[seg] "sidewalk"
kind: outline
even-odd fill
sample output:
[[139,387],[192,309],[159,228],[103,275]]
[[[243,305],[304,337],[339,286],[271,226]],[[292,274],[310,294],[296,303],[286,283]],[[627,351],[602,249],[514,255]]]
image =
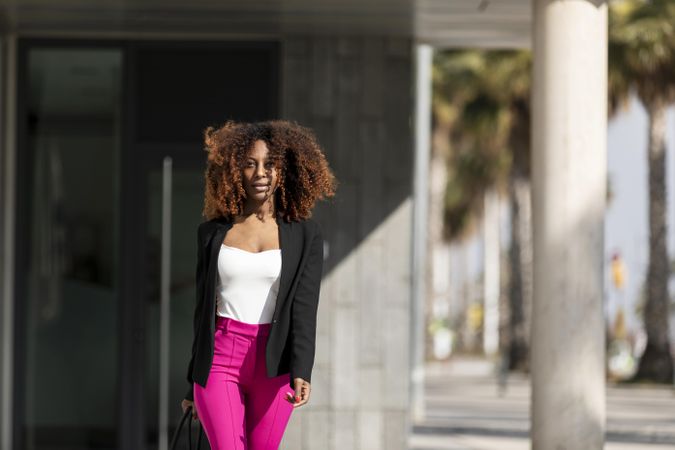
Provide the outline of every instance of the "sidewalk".
[[[427,418],[421,423],[415,424],[409,443],[410,450],[530,450],[529,433],[529,407],[530,395],[529,380],[523,376],[513,375],[509,377],[507,390],[503,396],[499,395],[491,364],[484,359],[456,358],[449,362],[428,364],[426,368],[426,398]],[[607,386],[607,429],[605,450],[675,450],[675,389],[665,387]]]

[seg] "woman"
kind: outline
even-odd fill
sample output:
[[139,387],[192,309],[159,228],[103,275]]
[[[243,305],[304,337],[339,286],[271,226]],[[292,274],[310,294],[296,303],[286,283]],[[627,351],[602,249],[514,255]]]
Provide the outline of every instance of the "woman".
[[269,121],[254,124],[229,122],[217,129],[210,127],[205,131],[207,159],[204,215],[209,219],[198,226],[198,257],[196,275],[197,299],[194,317],[194,339],[187,377],[190,387],[181,405],[184,411],[194,403],[193,417],[200,420],[212,450],[237,449],[260,450],[277,449],[293,409],[307,403],[311,390],[310,380],[314,358],[317,312],[323,261],[323,238],[318,224],[310,218],[315,201],[334,196],[336,181],[314,136],[308,129],[287,121]]

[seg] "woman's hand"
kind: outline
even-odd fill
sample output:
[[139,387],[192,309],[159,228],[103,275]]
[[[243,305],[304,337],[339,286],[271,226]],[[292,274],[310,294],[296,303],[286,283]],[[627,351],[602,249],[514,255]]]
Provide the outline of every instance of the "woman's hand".
[[311,388],[310,383],[301,378],[295,378],[294,381],[295,391],[295,395],[287,391],[286,396],[287,401],[293,403],[293,407],[296,408],[305,404],[309,399]]
[[188,399],[183,399],[181,403],[181,407],[183,412],[184,415],[186,411],[186,410],[191,407],[192,409],[192,419],[194,420],[198,420],[198,415],[195,407],[193,401],[187,400]]

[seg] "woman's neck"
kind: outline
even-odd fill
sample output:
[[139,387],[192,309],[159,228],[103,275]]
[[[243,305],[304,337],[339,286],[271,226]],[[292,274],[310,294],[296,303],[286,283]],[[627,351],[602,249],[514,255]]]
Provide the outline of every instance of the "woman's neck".
[[248,203],[244,205],[244,211],[240,216],[241,220],[245,220],[250,217],[253,216],[257,217],[260,220],[273,219],[276,215],[276,211],[273,205],[269,202],[265,202],[260,204],[250,204]]

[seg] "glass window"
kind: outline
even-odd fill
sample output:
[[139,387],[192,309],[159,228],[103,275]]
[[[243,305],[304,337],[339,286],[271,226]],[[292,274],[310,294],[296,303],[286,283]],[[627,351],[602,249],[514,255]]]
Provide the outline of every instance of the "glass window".
[[118,268],[118,212],[121,109],[122,84],[121,80],[122,52],[116,49],[82,49],[32,48],[28,52],[26,112],[28,116],[27,145],[30,164],[29,222],[28,267],[23,325],[25,390],[22,440],[26,449],[86,449],[116,447],[117,317],[119,285]]

